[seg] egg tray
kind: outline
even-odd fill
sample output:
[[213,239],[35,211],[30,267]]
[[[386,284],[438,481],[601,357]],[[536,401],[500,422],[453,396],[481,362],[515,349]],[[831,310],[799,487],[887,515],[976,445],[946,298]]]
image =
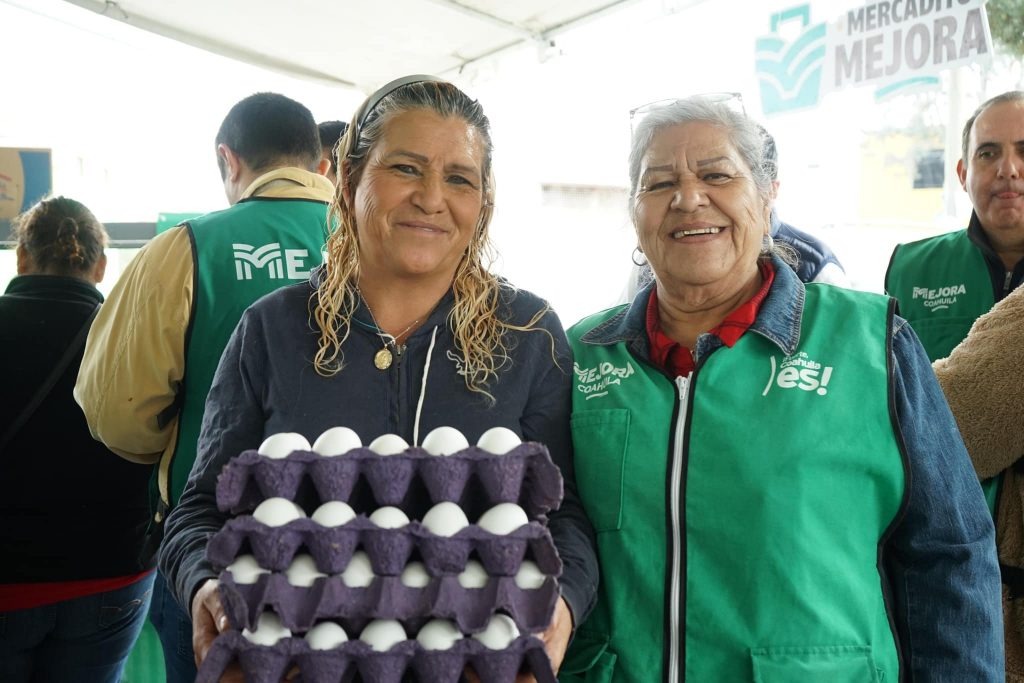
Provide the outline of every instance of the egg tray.
[[518,671],[523,668],[532,672],[538,683],[557,683],[540,639],[527,635],[518,637],[502,650],[490,650],[473,638],[463,638],[446,651],[426,650],[412,639],[400,642],[385,652],[377,652],[361,641],[351,640],[331,650],[312,650],[304,638],[284,638],[272,646],[257,645],[244,638],[239,631],[228,630],[217,637],[198,672],[196,683],[217,683],[232,660],[239,661],[246,683],[279,683],[293,667],[297,668],[302,683],[340,683],[353,680],[357,674],[364,683],[401,683],[407,675],[422,683],[458,683],[466,666],[471,665],[486,683],[514,683]]
[[[432,503],[447,501],[463,504],[467,496],[479,497],[481,490],[490,507],[499,503],[517,503],[531,519],[536,519],[559,506],[564,491],[561,473],[551,460],[546,447],[537,442],[525,442],[503,455],[494,455],[473,446],[448,456],[434,456],[417,447],[394,455],[381,456],[366,448],[355,449],[341,456],[326,457],[311,451],[295,451],[283,459],[272,459],[251,450],[239,454],[224,466],[217,483],[217,504],[221,511],[233,515],[251,512],[265,498],[278,497],[294,500],[305,478],[309,478],[321,501],[350,501],[360,480],[365,482],[378,506],[394,506],[408,510],[406,498],[415,479],[421,481]],[[475,476],[480,486],[467,486]]]
[[475,525],[467,526],[451,537],[436,536],[415,520],[399,529],[382,529],[361,514],[341,527],[325,527],[308,518],[301,518],[279,527],[270,527],[250,516],[232,518],[209,540],[206,556],[218,572],[228,567],[248,544],[258,564],[267,570],[279,572],[285,571],[301,548],[306,547],[320,571],[329,575],[343,572],[357,548],[365,549],[376,576],[399,576],[416,551],[430,576],[439,576],[462,573],[471,554],[475,553],[489,576],[514,576],[528,555],[544,575],[557,576],[561,574],[561,562],[548,529],[538,522],[531,522],[505,535],[492,534]]
[[251,630],[264,610],[275,612],[291,632],[304,632],[323,620],[337,620],[349,633],[360,632],[371,619],[394,619],[405,622],[415,631],[430,618],[442,618],[452,620],[462,633],[477,633],[485,628],[492,614],[500,610],[511,617],[521,632],[531,633],[544,630],[550,622],[559,593],[555,577],[549,577],[536,589],[520,589],[512,577],[491,577],[483,588],[463,588],[455,575],[435,578],[423,589],[404,586],[398,576],[377,577],[368,587],[349,587],[338,577],[320,577],[309,587],[291,586],[284,574],[262,574],[254,584],[237,584],[229,569],[221,573],[219,585],[221,601],[231,624]]

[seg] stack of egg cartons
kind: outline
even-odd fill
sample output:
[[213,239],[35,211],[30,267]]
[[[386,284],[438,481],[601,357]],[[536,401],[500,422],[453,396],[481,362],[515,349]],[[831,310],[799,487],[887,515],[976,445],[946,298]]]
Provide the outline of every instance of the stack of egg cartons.
[[295,669],[308,683],[398,683],[406,679],[430,683],[457,683],[468,665],[487,683],[512,682],[519,671],[531,671],[539,683],[555,680],[541,641],[535,636],[549,625],[558,596],[557,579],[562,567],[546,525],[546,514],[562,502],[562,478],[543,444],[522,441],[510,430],[499,427],[486,431],[474,447],[454,428],[441,427],[428,434],[420,447],[410,447],[398,435],[382,435],[365,448],[353,430],[338,426],[322,434],[312,446],[299,434],[283,433],[270,436],[257,451],[246,451],[228,462],[217,481],[217,506],[233,516],[208,544],[208,557],[220,573],[220,596],[233,629],[218,635],[196,681],[216,681],[232,661],[240,662],[246,681],[276,683]]

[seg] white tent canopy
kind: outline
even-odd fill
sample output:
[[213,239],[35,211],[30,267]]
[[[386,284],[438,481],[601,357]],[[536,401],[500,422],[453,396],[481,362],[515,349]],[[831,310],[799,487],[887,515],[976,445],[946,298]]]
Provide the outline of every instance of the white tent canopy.
[[239,0],[174,0],[66,0],[103,16],[229,57],[293,75],[369,91],[396,76],[411,73],[451,74],[474,62],[532,42],[541,52],[549,48],[557,35],[603,15],[619,10],[637,0],[518,0],[512,3],[499,0],[362,0],[291,0],[287,5]]

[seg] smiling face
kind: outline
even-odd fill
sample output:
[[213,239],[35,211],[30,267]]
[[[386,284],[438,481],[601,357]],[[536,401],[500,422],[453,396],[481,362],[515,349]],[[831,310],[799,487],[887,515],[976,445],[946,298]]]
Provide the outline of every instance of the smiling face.
[[1024,250],[1024,101],[1008,101],[991,106],[977,117],[970,133],[968,149],[969,158],[958,163],[958,172],[962,185],[968,193],[983,228],[997,252]]
[[769,203],[758,192],[749,168],[731,141],[726,129],[706,122],[697,121],[663,128],[656,132],[642,159],[634,211],[634,220],[640,245],[661,285],[670,292],[679,292],[687,288],[702,288],[712,297],[729,297],[757,282],[757,260],[764,236],[769,230]]
[[355,188],[353,202],[358,241],[361,278],[424,278],[449,283],[474,234],[483,208],[483,187],[484,146],[478,131],[458,117],[444,118],[431,111],[417,109],[396,114],[384,124],[382,135],[369,151],[367,163]]

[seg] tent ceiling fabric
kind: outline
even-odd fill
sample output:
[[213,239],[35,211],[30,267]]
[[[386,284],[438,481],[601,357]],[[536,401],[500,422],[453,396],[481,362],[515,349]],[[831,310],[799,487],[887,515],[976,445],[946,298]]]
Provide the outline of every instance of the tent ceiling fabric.
[[116,0],[65,0],[105,16],[189,44],[233,58],[307,78],[354,87],[367,92],[396,77],[411,73],[444,74],[523,42],[549,40],[558,32],[632,2],[627,0],[517,0],[511,3],[506,0],[291,0],[287,3],[244,0]]

